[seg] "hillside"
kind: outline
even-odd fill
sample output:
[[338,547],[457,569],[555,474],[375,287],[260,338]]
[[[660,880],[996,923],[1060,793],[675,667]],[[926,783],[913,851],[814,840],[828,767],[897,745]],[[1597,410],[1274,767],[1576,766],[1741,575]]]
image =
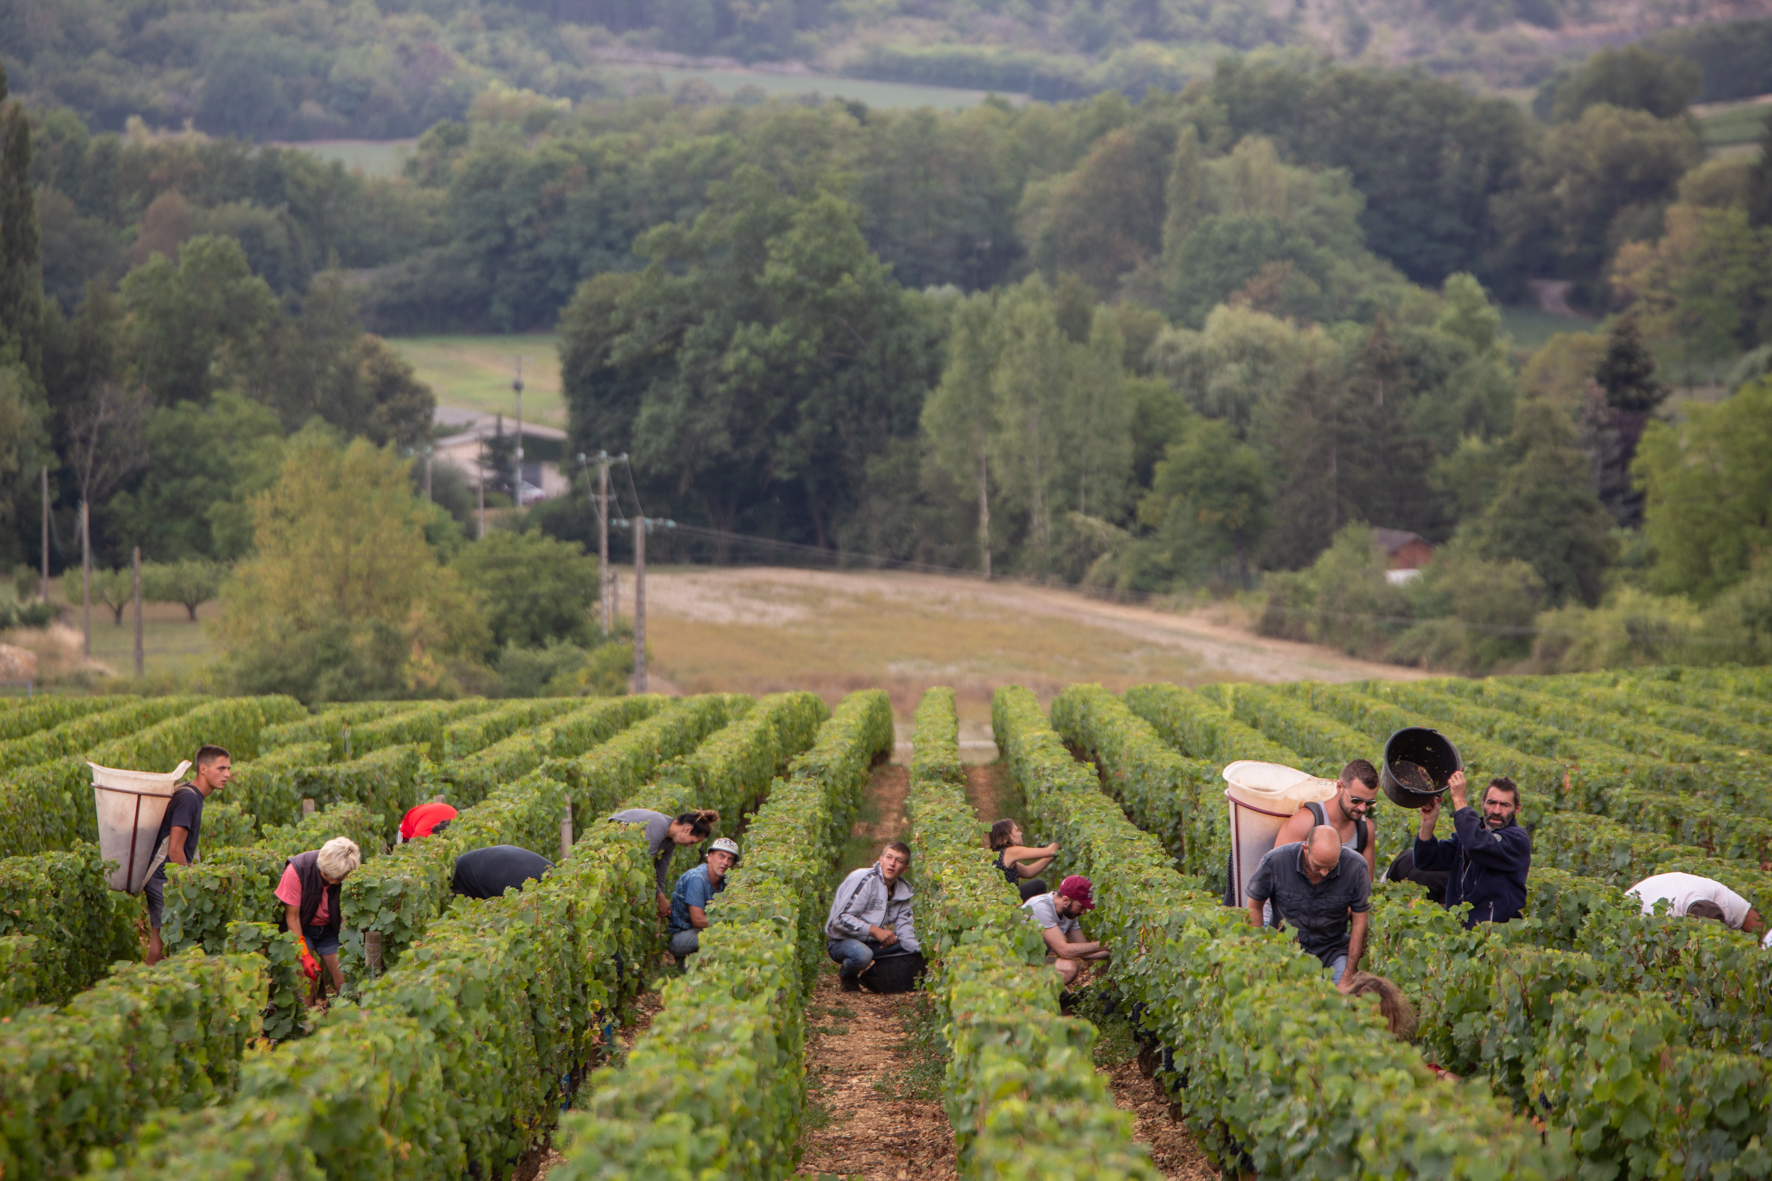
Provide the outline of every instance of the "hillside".
[[[570,101],[618,96],[655,83],[636,63],[729,67],[761,63],[782,70],[1065,98],[1107,89],[1179,88],[1229,53],[1278,48],[1376,64],[1407,64],[1501,88],[1535,86],[1571,55],[1670,29],[1763,14],[1766,6],[1711,0],[1674,9],[1637,0],[1169,0],[1012,6],[941,0],[743,5],[727,0],[561,0],[555,3],[442,0],[412,11],[395,4],[192,4],[166,8],[133,0],[19,0],[0,9],[0,33],[14,90],[35,105],[70,107],[96,129],[121,130],[132,114],[154,127],[267,139],[394,138],[416,135],[440,119],[463,117],[476,95],[497,84]],[[1711,100],[1758,92],[1736,88]]]

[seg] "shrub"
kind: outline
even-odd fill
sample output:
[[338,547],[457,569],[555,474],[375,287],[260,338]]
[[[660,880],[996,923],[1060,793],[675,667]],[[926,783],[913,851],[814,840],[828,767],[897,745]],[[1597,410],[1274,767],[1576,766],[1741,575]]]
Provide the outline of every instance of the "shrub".
[[116,959],[140,959],[140,949],[122,908],[115,908],[106,879],[106,865],[93,845],[81,844],[66,852],[46,852],[0,860],[0,936],[36,936],[34,992],[41,1003],[59,1004],[106,976]]

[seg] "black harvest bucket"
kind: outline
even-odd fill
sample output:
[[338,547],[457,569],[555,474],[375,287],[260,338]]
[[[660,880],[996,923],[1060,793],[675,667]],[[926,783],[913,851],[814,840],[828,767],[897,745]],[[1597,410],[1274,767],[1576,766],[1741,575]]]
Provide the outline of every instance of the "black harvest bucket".
[[[1383,765],[1380,769],[1380,784],[1386,796],[1399,807],[1418,810],[1426,807],[1445,791],[1451,775],[1462,768],[1460,756],[1452,742],[1434,729],[1409,727],[1397,731],[1390,736],[1384,747]],[[1400,783],[1393,769],[1397,761],[1407,761],[1421,766],[1432,779],[1436,790],[1426,792],[1413,790]]]

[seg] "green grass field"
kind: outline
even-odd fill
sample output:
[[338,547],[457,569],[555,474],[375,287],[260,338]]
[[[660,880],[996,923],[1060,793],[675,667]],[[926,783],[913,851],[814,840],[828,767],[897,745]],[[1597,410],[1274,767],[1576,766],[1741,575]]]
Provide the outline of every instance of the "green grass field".
[[1755,100],[1749,100],[1743,104],[1712,112],[1700,117],[1698,123],[1705,146],[1714,148],[1726,145],[1749,144],[1756,142],[1764,132],[1766,116],[1772,108]]
[[556,336],[548,334],[472,336],[434,336],[391,339],[389,343],[414,366],[418,377],[434,389],[439,405],[510,415],[515,411],[511,385],[514,370],[513,358],[522,355],[524,380],[523,415],[525,420],[565,428],[568,419],[561,391]]
[[412,153],[416,139],[383,141],[363,140],[328,140],[296,142],[273,145],[304,150],[328,162],[339,161],[349,170],[359,170],[371,177],[391,177],[398,176],[405,161]]
[[1603,331],[1603,327],[1599,322],[1547,313],[1533,306],[1519,305],[1501,308],[1502,330],[1511,336],[1515,350],[1529,353],[1541,347],[1554,335],[1559,333]]
[[734,69],[709,69],[619,64],[608,64],[610,72],[630,77],[656,74],[668,92],[684,82],[698,78],[723,95],[731,95],[745,85],[755,86],[771,97],[817,94],[829,98],[847,98],[886,110],[929,106],[938,109],[960,109],[978,105],[990,92],[944,87],[858,79],[829,75],[786,75]]

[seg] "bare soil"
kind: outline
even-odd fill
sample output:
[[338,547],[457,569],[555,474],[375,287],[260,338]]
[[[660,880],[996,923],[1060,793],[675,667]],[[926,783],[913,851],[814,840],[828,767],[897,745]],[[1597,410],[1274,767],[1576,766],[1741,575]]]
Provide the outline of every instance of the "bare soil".
[[808,1008],[809,1035],[806,1050],[809,1118],[801,1138],[801,1175],[835,1174],[875,1181],[946,1181],[956,1177],[954,1137],[939,1099],[900,1099],[898,1077],[907,1073],[912,1065],[904,1031],[907,1012],[919,999],[913,994],[885,996],[840,992],[834,964],[821,974]]
[[1169,1181],[1218,1181],[1220,1174],[1206,1159],[1186,1125],[1172,1118],[1168,1098],[1161,1094],[1156,1083],[1144,1077],[1134,1059],[1098,1069],[1107,1079],[1117,1106],[1135,1115],[1134,1139],[1148,1146],[1153,1164]]

